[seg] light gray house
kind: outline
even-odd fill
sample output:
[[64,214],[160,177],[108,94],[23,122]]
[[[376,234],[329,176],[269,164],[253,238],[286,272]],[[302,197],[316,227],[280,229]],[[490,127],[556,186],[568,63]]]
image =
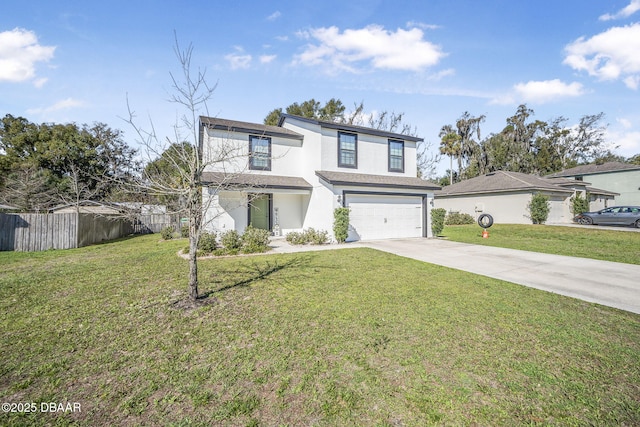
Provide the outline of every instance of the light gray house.
[[476,218],[483,213],[487,213],[493,216],[495,222],[499,223],[522,224],[531,224],[528,207],[533,195],[539,193],[549,197],[550,211],[547,223],[571,223],[573,218],[571,210],[571,198],[578,193],[584,196],[588,192],[604,206],[608,200],[612,200],[616,193],[589,187],[588,183],[562,178],[550,179],[517,172],[497,171],[444,187],[435,193],[435,207],[443,208],[450,212],[466,213]]
[[601,164],[592,164],[579,166],[549,175],[550,178],[562,177],[588,182],[595,187],[617,193],[614,203],[616,205],[640,205],[640,165],[636,165],[619,162],[608,162]]

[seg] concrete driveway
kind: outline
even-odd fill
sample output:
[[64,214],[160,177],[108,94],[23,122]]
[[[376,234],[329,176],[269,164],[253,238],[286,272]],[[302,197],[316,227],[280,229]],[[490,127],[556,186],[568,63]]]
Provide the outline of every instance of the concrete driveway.
[[640,265],[635,265],[540,253],[460,243],[437,239],[394,239],[363,242],[361,244],[375,249],[418,260],[466,271],[600,304],[640,314]]

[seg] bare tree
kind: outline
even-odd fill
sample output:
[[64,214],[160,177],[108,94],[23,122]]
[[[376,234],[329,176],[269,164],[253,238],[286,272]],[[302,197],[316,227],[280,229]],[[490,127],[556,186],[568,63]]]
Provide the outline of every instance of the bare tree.
[[[169,101],[179,105],[185,113],[175,123],[173,139],[167,138],[164,142],[158,139],[152,121],[149,122],[150,130],[146,130],[137,124],[135,112],[131,108],[127,99],[129,117],[124,119],[133,127],[149,159],[156,159],[162,156],[172,173],[144,173],[134,189],[150,196],[168,196],[177,198],[181,202],[179,211],[187,216],[189,221],[189,298],[193,303],[199,298],[198,265],[197,247],[200,237],[204,229],[203,210],[207,210],[209,206],[203,204],[203,173],[207,166],[231,161],[232,157],[241,155],[238,147],[228,144],[222,144],[204,154],[203,142],[200,133],[200,114],[208,115],[207,103],[216,89],[216,85],[211,86],[207,83],[205,70],[192,71],[191,61],[193,49],[192,44],[182,51],[176,38],[174,50],[181,67],[181,74],[179,78],[171,74],[173,93]],[[205,184],[214,191],[231,186],[233,179],[233,174],[216,174],[215,182]],[[211,202],[212,198],[207,198],[207,204]]]

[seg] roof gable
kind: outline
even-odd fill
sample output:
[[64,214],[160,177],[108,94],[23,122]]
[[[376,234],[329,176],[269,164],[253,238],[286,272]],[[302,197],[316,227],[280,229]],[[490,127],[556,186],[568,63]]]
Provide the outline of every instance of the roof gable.
[[288,129],[279,126],[275,126],[239,121],[201,116],[200,121],[201,127],[225,131],[267,136],[287,138],[299,140],[303,140],[303,135]]
[[594,164],[582,165],[555,173],[547,176],[552,177],[562,177],[579,176],[604,173],[608,173],[635,170],[640,170],[640,165],[637,165],[620,162],[607,162],[602,164]]
[[288,114],[282,114],[279,121],[278,126],[282,126],[286,120],[297,121],[314,124],[326,128],[377,136],[393,139],[416,142],[425,140],[422,138],[376,129],[368,127],[352,125],[344,123],[337,123]]
[[533,175],[515,172],[501,171],[497,171],[485,175],[473,178],[448,186],[444,187],[435,194],[442,196],[508,192],[517,191],[548,191],[566,193],[572,193],[573,190],[561,187],[546,179]]

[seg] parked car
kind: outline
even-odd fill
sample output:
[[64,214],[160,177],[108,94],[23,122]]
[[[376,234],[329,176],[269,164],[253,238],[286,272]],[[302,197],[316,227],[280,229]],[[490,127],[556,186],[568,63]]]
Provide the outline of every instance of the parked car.
[[595,212],[585,212],[574,217],[574,222],[587,225],[595,224],[600,225],[632,225],[640,229],[640,206],[614,206]]

